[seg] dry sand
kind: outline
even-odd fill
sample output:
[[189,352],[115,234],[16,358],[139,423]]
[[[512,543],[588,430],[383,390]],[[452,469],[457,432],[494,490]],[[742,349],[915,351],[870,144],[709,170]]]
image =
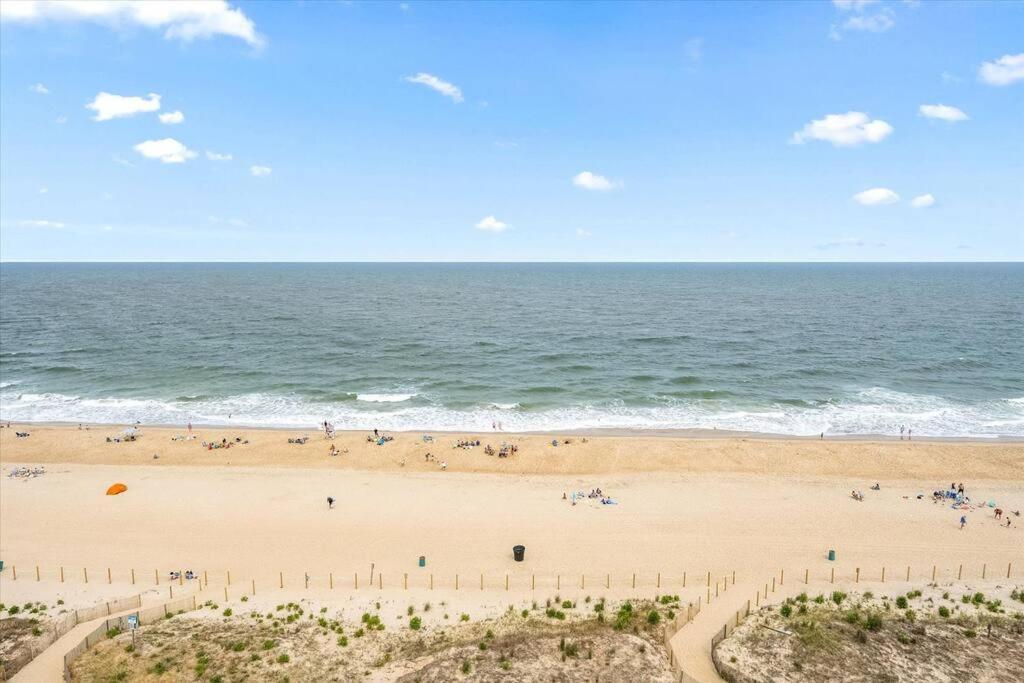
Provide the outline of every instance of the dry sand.
[[[14,438],[15,429],[0,429],[0,558],[20,568],[17,583],[6,569],[0,577],[0,593],[20,595],[33,581],[35,564],[41,567],[41,584],[55,591],[79,591],[87,567],[94,587],[112,567],[113,590],[122,595],[135,568],[141,590],[149,590],[157,569],[164,591],[169,568],[209,572],[214,591],[231,570],[233,593],[256,581],[259,593],[277,590],[283,573],[286,594],[305,590],[305,574],[310,578],[309,596],[341,601],[351,599],[356,572],[364,595],[371,568],[385,595],[402,589],[408,573],[409,593],[459,604],[520,600],[534,594],[543,599],[559,591],[571,599],[602,595],[612,598],[672,591],[691,601],[706,591],[706,571],[718,578],[736,572],[739,590],[749,591],[781,568],[792,578],[810,569],[812,580],[826,580],[832,568],[848,580],[857,568],[876,580],[882,566],[901,577],[910,564],[914,578],[928,579],[935,564],[940,580],[953,578],[963,563],[965,576],[1005,570],[1011,562],[1018,582],[1024,566],[1024,517],[1012,517],[1011,529],[1000,527],[989,508],[967,512],[967,530],[957,528],[961,512],[929,501],[931,490],[964,480],[973,501],[996,500],[1005,511],[1024,510],[1024,445],[1017,443],[827,441],[762,439],[691,439],[657,436],[571,436],[572,443],[551,447],[551,435],[437,434],[433,443],[423,443],[420,434],[399,434],[384,447],[365,442],[365,433],[342,433],[332,443],[347,453],[331,458],[323,435],[311,429],[307,445],[287,444],[297,432],[197,428],[196,441],[171,441],[185,429],[145,428],[138,442],[106,443],[122,429],[113,426],[71,427],[29,425],[29,438]],[[453,447],[454,440],[472,437],[497,447],[503,439],[519,446],[519,452],[507,460]],[[574,507],[561,494],[599,487],[619,504],[605,506],[589,498]],[[16,465],[45,465],[46,475],[23,481],[5,476]],[[227,449],[203,450],[199,441],[239,437],[250,442]],[[527,547],[526,563],[512,562],[511,547],[520,542]],[[104,494],[111,483],[124,482],[129,491],[116,497]],[[849,498],[853,487],[867,494],[864,503]],[[829,548],[838,551],[837,563],[825,560]],[[58,583],[58,567],[66,567],[66,583]],[[328,510],[327,495],[338,501]]]

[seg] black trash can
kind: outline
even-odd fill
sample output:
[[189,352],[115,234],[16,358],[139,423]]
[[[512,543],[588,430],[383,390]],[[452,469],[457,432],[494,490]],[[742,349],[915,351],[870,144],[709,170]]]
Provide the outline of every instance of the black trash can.
[[513,548],[514,560],[517,562],[522,562],[524,559],[525,550],[525,546],[521,545],[515,545]]

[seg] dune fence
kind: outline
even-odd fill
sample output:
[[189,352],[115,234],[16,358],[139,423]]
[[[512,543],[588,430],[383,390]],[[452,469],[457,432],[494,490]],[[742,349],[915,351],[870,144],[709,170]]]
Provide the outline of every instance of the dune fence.
[[[130,630],[129,617],[134,616],[140,626],[156,623],[179,613],[196,610],[200,606],[194,594],[119,616],[106,619],[88,634],[76,645],[64,655],[64,681],[72,681],[71,665],[79,657],[98,643]],[[134,605],[125,605],[111,611],[113,612],[142,607],[137,596]]]

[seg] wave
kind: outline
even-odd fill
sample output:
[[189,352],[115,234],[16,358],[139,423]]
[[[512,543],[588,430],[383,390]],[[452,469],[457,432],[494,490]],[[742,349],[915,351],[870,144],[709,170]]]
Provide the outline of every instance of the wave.
[[386,394],[388,393],[376,394],[369,393],[365,394],[356,394],[356,400],[360,401],[378,403],[393,403],[406,401],[413,398],[418,394],[412,393],[400,393]]
[[117,423],[184,424],[230,424],[266,427],[309,427],[329,418],[340,429],[439,430],[451,431],[488,430],[499,410],[505,431],[551,431],[606,428],[639,430],[712,429],[810,436],[823,432],[834,435],[899,434],[899,425],[908,425],[921,437],[1024,437],[1024,396],[966,404],[931,395],[903,393],[882,388],[853,389],[829,401],[783,399],[754,404],[737,397],[663,396],[644,405],[628,405],[619,399],[594,405],[534,406],[527,402],[483,402],[463,409],[437,405],[424,398],[414,402],[415,393],[359,394],[357,400],[328,397],[312,399],[307,396],[258,393],[224,397],[188,396],[170,400],[120,397],[85,397],[55,393],[22,393],[10,386],[0,391],[0,419],[16,421]]

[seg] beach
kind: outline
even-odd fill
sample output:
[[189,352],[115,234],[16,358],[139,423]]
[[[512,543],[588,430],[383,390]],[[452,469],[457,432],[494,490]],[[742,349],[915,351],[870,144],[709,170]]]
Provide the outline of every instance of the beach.
[[[322,432],[194,426],[191,440],[186,427],[138,427],[135,441],[123,441],[124,425],[29,425],[0,429],[0,553],[7,567],[16,566],[18,581],[5,569],[2,585],[5,596],[65,598],[89,606],[98,595],[161,594],[195,590],[191,582],[169,581],[170,572],[190,570],[213,585],[278,600],[316,598],[332,606],[379,596],[401,603],[403,593],[443,599],[476,618],[494,617],[508,604],[555,594],[653,597],[669,589],[693,602],[717,595],[721,581],[748,591],[781,575],[818,582],[885,579],[949,581],[986,572],[1018,575],[1024,566],[1024,519],[1012,514],[1024,508],[1024,444],[1009,442],[804,440],[617,435],[395,433],[381,446],[366,432],[340,432],[329,441]],[[977,509],[962,511],[931,500],[932,492],[962,481]],[[679,648],[699,666],[709,650],[701,639]],[[484,446],[504,443],[518,446],[509,458],[485,455]],[[45,475],[9,478],[13,467],[44,469]],[[513,561],[512,545],[525,545],[525,562]],[[105,495],[114,482],[128,486],[119,496]],[[990,499],[1006,511],[996,521]],[[699,633],[700,620],[679,633]],[[864,492],[863,503],[850,497],[854,489]],[[210,449],[203,442],[233,445]]]

